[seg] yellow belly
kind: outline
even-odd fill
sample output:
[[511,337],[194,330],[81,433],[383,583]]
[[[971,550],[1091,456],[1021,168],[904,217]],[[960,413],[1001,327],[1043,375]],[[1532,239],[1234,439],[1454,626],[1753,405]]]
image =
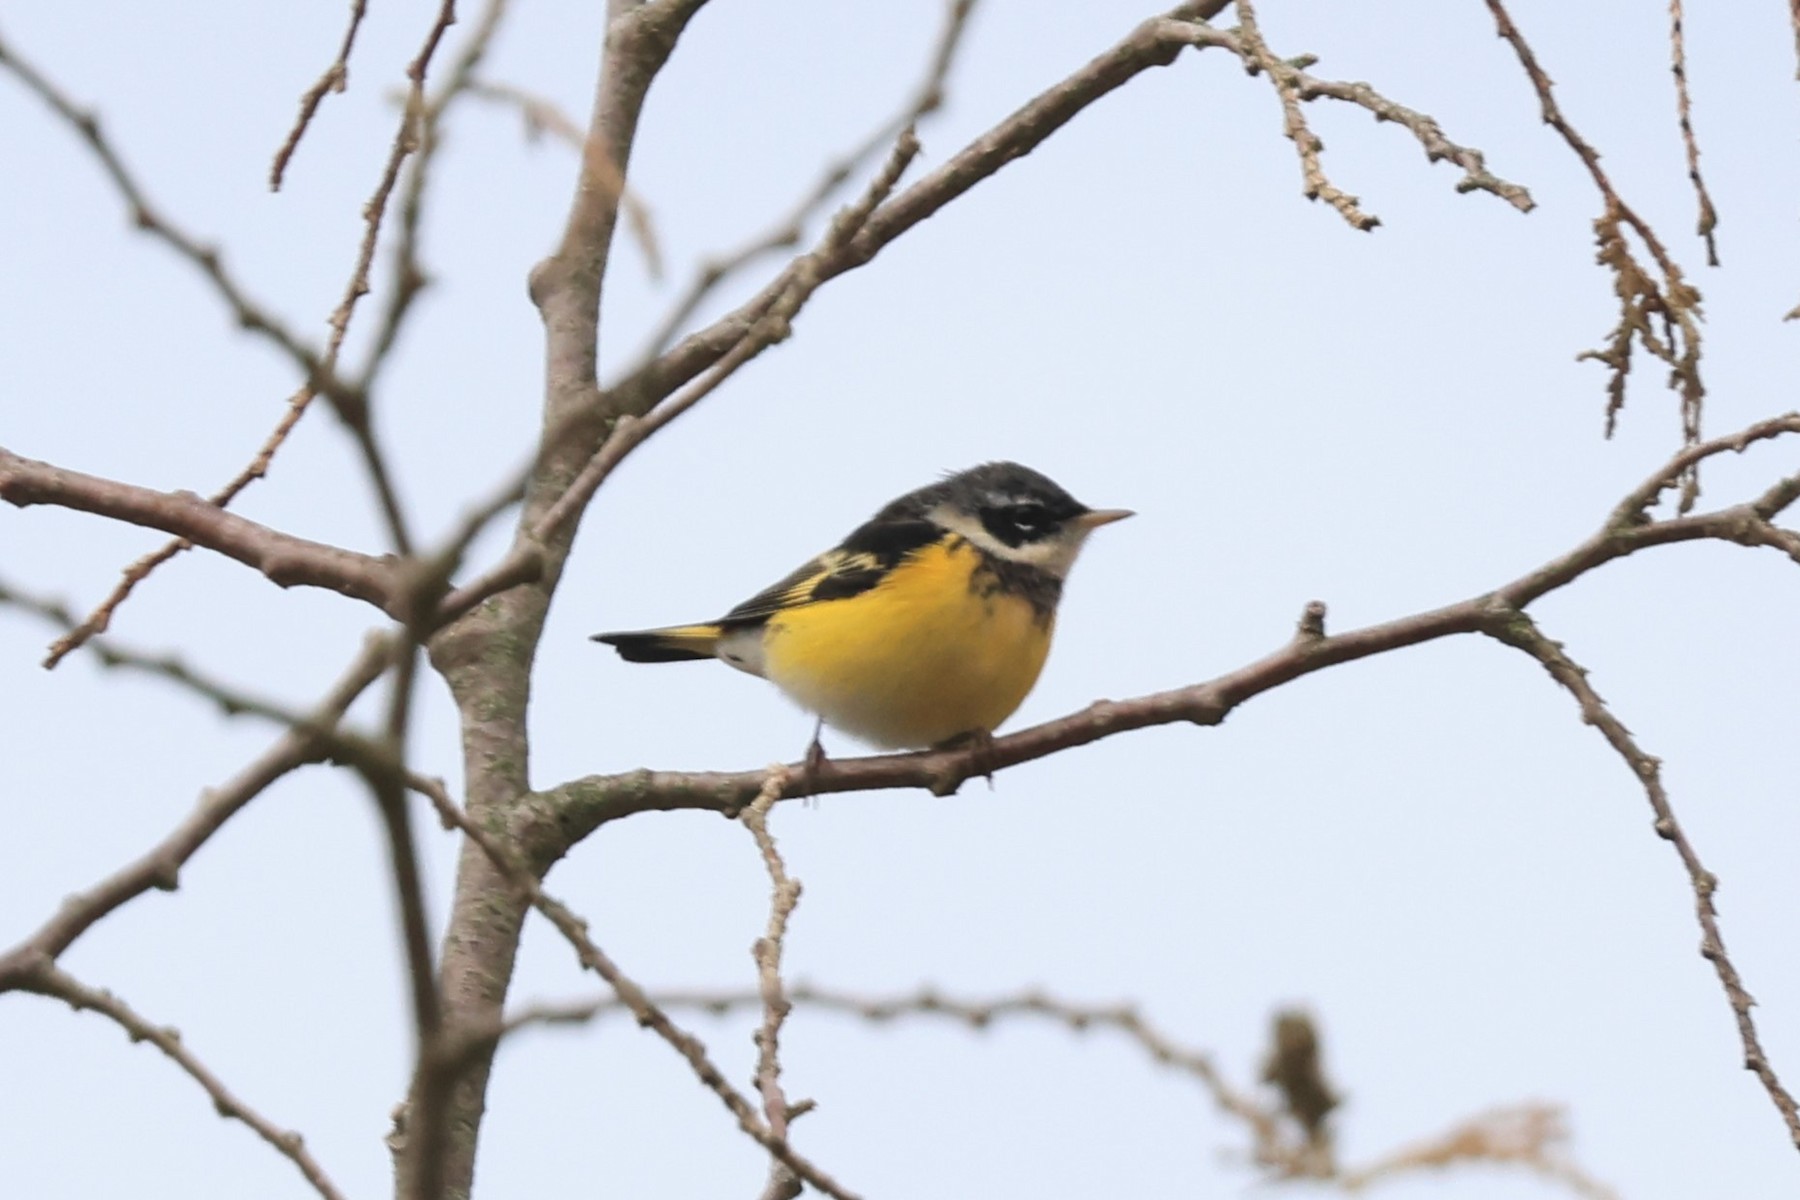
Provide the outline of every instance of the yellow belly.
[[884,748],[925,748],[972,731],[990,732],[1014,712],[1036,682],[1049,649],[1053,617],[1038,613],[1026,598],[998,592],[984,596],[969,587],[980,553],[959,540],[927,547],[895,567],[876,587],[853,597],[810,604],[773,615],[763,636],[764,674],[793,699],[835,727]]

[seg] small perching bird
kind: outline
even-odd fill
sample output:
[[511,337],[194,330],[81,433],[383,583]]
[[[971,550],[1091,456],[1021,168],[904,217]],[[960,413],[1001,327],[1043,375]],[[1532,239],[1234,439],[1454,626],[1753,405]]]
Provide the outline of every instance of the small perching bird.
[[969,737],[984,738],[1015,711],[1036,682],[1048,652],[1064,580],[1092,530],[1134,514],[1125,509],[1088,509],[1047,477],[1014,462],[976,466],[893,500],[839,544],[711,623],[594,635],[633,663],[715,659],[768,680],[823,722],[881,748],[930,748]]

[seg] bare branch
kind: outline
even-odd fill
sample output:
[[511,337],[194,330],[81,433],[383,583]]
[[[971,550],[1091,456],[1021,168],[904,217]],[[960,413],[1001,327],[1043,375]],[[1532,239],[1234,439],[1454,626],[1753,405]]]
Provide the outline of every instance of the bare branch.
[[168,891],[178,888],[180,869],[223,825],[275,781],[306,764],[322,760],[332,733],[352,703],[387,669],[392,649],[387,639],[373,636],[339,681],[312,712],[305,723],[284,733],[263,755],[223,786],[203,792],[195,811],[147,853],[89,889],[68,898],[54,916],[28,938],[0,956],[0,993],[23,985],[23,981],[43,963],[53,961],[93,925],[118,908],[152,888]]
[[[787,990],[792,1005],[880,1024],[913,1017],[941,1018],[983,1033],[1001,1022],[1023,1018],[1043,1019],[1080,1035],[1100,1028],[1120,1034],[1156,1064],[1193,1077],[1221,1112],[1244,1123],[1252,1138],[1251,1159],[1279,1180],[1304,1180],[1334,1185],[1352,1194],[1404,1173],[1469,1165],[1516,1165],[1562,1185],[1584,1200],[1617,1200],[1617,1194],[1585,1172],[1567,1153],[1568,1134],[1561,1110],[1546,1104],[1526,1104],[1491,1110],[1454,1126],[1446,1132],[1395,1152],[1361,1168],[1344,1168],[1334,1160],[1328,1143],[1316,1143],[1295,1115],[1273,1109],[1227,1081],[1209,1053],[1185,1046],[1153,1024],[1131,1004],[1091,1005],[1063,999],[1035,989],[984,999],[955,998],[930,987],[890,997],[865,996],[799,982]],[[503,1022],[506,1035],[536,1025],[577,1025],[629,1011],[615,997],[584,1002],[524,1006]],[[718,1017],[763,1006],[761,991],[657,991],[652,1000],[663,1009],[688,1009]]]
[[709,295],[744,268],[771,252],[799,245],[807,225],[844,183],[900,135],[943,106],[946,81],[977,0],[950,0],[924,80],[895,117],[885,121],[858,144],[829,165],[808,192],[779,220],[732,252],[708,258],[648,339],[633,371],[640,369],[665,350]]
[[1688,874],[1703,935],[1699,953],[1714,966],[1734,1015],[1745,1056],[1744,1066],[1757,1076],[1780,1114],[1796,1147],[1800,1149],[1800,1107],[1780,1082],[1760,1042],[1751,1013],[1753,1002],[1725,949],[1714,899],[1720,881],[1704,866],[1676,817],[1660,775],[1661,761],[1642,750],[1623,723],[1613,715],[1588,680],[1588,672],[1573,661],[1560,644],[1546,637],[1529,617],[1517,611],[1483,629],[1489,635],[1530,655],[1578,701],[1583,722],[1597,728],[1640,780],[1653,811],[1655,833],[1672,844]]
[[[209,499],[222,509],[253,481],[264,476],[276,452],[317,395],[325,395],[356,440],[397,550],[410,553],[410,537],[392,479],[370,423],[366,393],[336,375],[339,354],[357,300],[369,291],[368,275],[385,210],[402,162],[417,146],[415,123],[427,66],[442,36],[454,20],[454,0],[443,0],[439,14],[407,72],[411,83],[407,107],[380,182],[364,208],[365,232],[345,294],[327,322],[331,332],[323,353],[308,346],[249,298],[224,270],[218,252],[172,226],[149,205],[142,190],[102,134],[96,117],[83,111],[0,40],[0,66],[8,67],[81,135],[128,206],[137,226],[166,243],[203,273],[245,329],[263,335],[282,349],[300,370],[305,382],[288,400],[284,414],[249,464]],[[109,596],[83,621],[50,648],[44,664],[52,668],[87,638],[106,629],[115,610],[155,568],[189,547],[181,538],[130,564]],[[356,11],[343,48],[346,57],[362,14]],[[291,135],[296,144],[305,121]]]
[[[1595,223],[1598,260],[1613,272],[1615,291],[1620,301],[1620,318],[1603,350],[1590,350],[1579,356],[1601,362],[1609,368],[1606,434],[1610,437],[1625,400],[1625,383],[1632,366],[1633,345],[1638,345],[1669,367],[1670,385],[1680,396],[1684,441],[1690,445],[1701,440],[1701,406],[1706,391],[1699,372],[1701,340],[1698,324],[1701,298],[1648,223],[1623,201],[1601,166],[1599,153],[1579,135],[1562,113],[1554,98],[1552,83],[1500,0],[1485,0],[1501,37],[1513,48],[1538,97],[1542,119],[1558,133],[1586,167],[1605,204]],[[1647,273],[1634,255],[1624,232],[1627,227],[1637,235],[1654,259],[1662,277],[1660,283]],[[1699,497],[1698,473],[1690,471],[1682,476],[1680,512],[1689,512]]]
[[1689,178],[1695,189],[1698,212],[1696,232],[1705,244],[1708,266],[1720,266],[1714,236],[1718,220],[1716,211],[1700,171],[1698,143],[1691,122],[1691,106],[1687,77],[1682,0],[1669,0],[1671,48],[1671,69],[1676,85],[1678,121],[1684,144]]
[[[852,1194],[797,1153],[760,1121],[750,1101],[727,1081],[699,1040],[681,1028],[589,938],[586,922],[542,889],[538,876],[550,865],[527,866],[457,806],[440,783],[415,777],[410,784],[433,804],[446,828],[458,828],[483,852],[508,883],[529,899],[531,906],[549,920],[575,951],[580,963],[600,976],[641,1027],[650,1029],[684,1059],[701,1083],[717,1096],[745,1132],[802,1180],[836,1200],[856,1200]],[[489,1023],[465,1020],[456,1035],[446,1039],[429,1083],[447,1093],[459,1075],[492,1050],[512,1026],[498,1017]]]
[[348,77],[348,61],[367,8],[366,0],[352,0],[349,21],[336,56],[317,80],[301,97],[299,115],[274,156],[269,177],[270,191],[279,191],[286,168],[325,95],[332,92],[341,93],[346,90]]
[[1505,1165],[1522,1167],[1551,1182],[1558,1183],[1583,1200],[1619,1200],[1617,1192],[1586,1173],[1567,1153],[1569,1134],[1561,1109],[1544,1104],[1526,1104],[1483,1112],[1436,1137],[1398,1151],[1367,1166],[1343,1172],[1340,1178],[1343,1189],[1354,1194],[1399,1175],[1466,1165]]
[[[150,654],[100,637],[87,642],[96,660],[105,668],[132,671],[163,679],[216,706],[224,716],[255,715],[294,728],[306,725],[310,718],[267,699],[250,694],[200,672],[173,654]],[[77,620],[64,603],[24,592],[0,579],[0,605],[8,605],[34,614],[64,630],[75,628]]]
[[106,136],[98,116],[78,104],[0,38],[0,68],[7,68],[76,133],[103,171],[127,209],[133,226],[170,248],[205,279],[241,328],[264,338],[281,351],[306,378],[318,380],[321,387],[334,390],[343,385],[332,377],[322,355],[289,329],[265,307],[252,299],[225,267],[218,249],[171,223],[149,200],[145,191]]
[[[418,255],[425,200],[441,138],[440,129],[450,108],[461,96],[473,94],[475,73],[484,59],[508,7],[508,0],[490,0],[435,93],[419,105],[416,130],[417,147],[407,171],[407,181],[399,204],[398,227],[386,300],[357,380],[358,391],[371,394],[418,296],[427,287],[428,277]],[[410,92],[401,92],[399,101],[403,109],[412,101]]]
[[[1193,1077],[1221,1111],[1246,1123],[1256,1138],[1258,1161],[1266,1164],[1291,1157],[1291,1144],[1282,1129],[1279,1115],[1227,1081],[1210,1054],[1184,1046],[1128,1004],[1089,1005],[1063,999],[1035,989],[984,999],[951,998],[931,987],[891,997],[869,997],[800,982],[786,989],[790,1005],[842,1014],[879,1024],[913,1016],[938,1017],[982,1032],[999,1022],[1020,1018],[1041,1018],[1080,1034],[1097,1029],[1113,1029],[1135,1044],[1155,1063]],[[620,1000],[611,996],[583,1003],[535,1005],[520,1009],[503,1023],[497,1036],[538,1024],[579,1025],[607,1015],[630,1011]],[[748,991],[659,991],[649,998],[661,1008],[694,1010],[714,1016],[766,1007],[761,987]]]
[[241,1121],[280,1154],[291,1161],[323,1200],[344,1200],[344,1195],[324,1172],[298,1132],[282,1129],[240,1099],[190,1050],[177,1029],[152,1024],[110,991],[88,987],[49,960],[41,957],[20,975],[15,987],[65,1001],[77,1011],[90,1010],[101,1014],[122,1027],[133,1042],[149,1041],[200,1085],[221,1117]]
[[1201,23],[1180,25],[1183,36],[1196,46],[1217,46],[1238,55],[1252,74],[1266,72],[1282,82],[1283,93],[1304,102],[1327,98],[1355,105],[1369,111],[1378,122],[1393,122],[1410,131],[1425,151],[1428,162],[1448,161],[1463,168],[1464,175],[1455,186],[1459,194],[1482,190],[1503,199],[1521,212],[1530,212],[1536,205],[1526,188],[1491,174],[1481,151],[1450,140],[1433,117],[1390,100],[1367,83],[1326,80],[1309,74],[1301,64],[1312,61],[1311,56],[1285,60],[1266,52],[1260,55],[1238,34]]
[[192,493],[156,491],[65,469],[0,450],[0,499],[19,507],[46,503],[168,532],[249,565],[281,587],[310,586],[326,588],[383,607],[390,600],[393,574],[389,561],[282,533],[214,506]]
[[1323,200],[1337,211],[1349,225],[1361,231],[1371,231],[1380,224],[1379,218],[1364,212],[1359,206],[1358,198],[1335,187],[1324,173],[1320,157],[1324,145],[1306,123],[1292,75],[1282,70],[1282,64],[1262,38],[1251,0],[1234,0],[1240,25],[1239,39],[1248,62],[1267,77],[1276,92],[1284,114],[1284,133],[1296,146],[1303,172],[1303,194],[1310,200]]
[[742,365],[792,334],[791,321],[826,277],[851,240],[890,193],[921,148],[911,127],[902,131],[882,169],[859,201],[839,212],[818,248],[794,261],[783,275],[784,287],[760,318],[747,329],[741,341],[682,393],[642,417],[621,416],[612,431],[564,494],[543,513],[532,533],[533,541],[548,542],[579,512],[583,510],[604,480],[629,453],[715,390]]
[[[820,282],[870,262],[884,247],[1011,162],[1023,158],[1089,106],[1147,70],[1172,63],[1184,48],[1195,45],[1184,23],[1213,17],[1225,8],[1228,0],[1206,0],[1180,5],[1165,16],[1143,21],[1123,40],[1042,93],[876,210]],[[608,412],[641,415],[732,351],[785,291],[787,279],[785,271],[754,297],[706,328],[686,337],[657,360],[627,372],[602,398]]]
[[[785,992],[781,964],[788,922],[802,894],[801,884],[789,876],[767,824],[767,815],[783,789],[785,768],[778,765],[770,769],[768,781],[740,818],[755,840],[771,882],[770,914],[766,932],[753,946],[764,1016],[754,1039],[758,1051],[755,1079],[763,1101],[765,1119],[772,1135],[785,1142],[792,1109],[780,1081],[782,1067],[779,1056],[780,1033],[792,1006]],[[798,1196],[802,1180],[778,1159],[771,1164],[771,1175],[763,1195],[769,1200]]]

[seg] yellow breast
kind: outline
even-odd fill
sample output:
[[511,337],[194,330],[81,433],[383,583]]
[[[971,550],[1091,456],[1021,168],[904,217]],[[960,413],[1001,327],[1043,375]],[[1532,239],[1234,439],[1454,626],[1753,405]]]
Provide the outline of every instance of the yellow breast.
[[1054,615],[1037,610],[1027,598],[975,579],[982,555],[962,539],[954,538],[922,548],[891,570],[876,586],[853,597],[808,604],[773,615],[764,635],[764,675],[795,700],[836,727],[885,748],[924,748],[971,731],[990,732],[1016,710],[1036,681],[1049,649]]

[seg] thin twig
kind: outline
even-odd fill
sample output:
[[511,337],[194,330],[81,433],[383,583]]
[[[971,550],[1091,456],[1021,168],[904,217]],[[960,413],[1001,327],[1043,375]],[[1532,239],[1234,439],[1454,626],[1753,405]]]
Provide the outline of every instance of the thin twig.
[[[1587,1200],[1618,1200],[1615,1192],[1582,1169],[1567,1153],[1568,1131],[1560,1108],[1536,1103],[1499,1108],[1459,1123],[1447,1131],[1353,1169],[1337,1164],[1327,1144],[1318,1144],[1293,1114],[1267,1105],[1227,1081],[1209,1053],[1185,1046],[1150,1022],[1133,1004],[1091,1005],[1063,999],[1035,989],[984,999],[956,998],[929,987],[890,997],[865,996],[799,982],[786,993],[793,1006],[844,1015],[877,1025],[911,1017],[940,1018],[983,1033],[998,1023],[1023,1018],[1043,1019],[1080,1035],[1100,1028],[1118,1033],[1157,1064],[1193,1078],[1221,1112],[1244,1123],[1252,1138],[1251,1160],[1271,1171],[1270,1178],[1333,1184],[1352,1194],[1402,1174],[1460,1166],[1499,1164],[1521,1166]],[[611,996],[581,1003],[537,1004],[521,1008],[504,1021],[505,1034],[538,1025],[580,1025],[629,1010]],[[657,991],[652,1000],[664,1009],[690,1009],[716,1017],[757,1009],[765,1004],[760,991]]]
[[202,545],[257,570],[279,586],[319,586],[386,608],[392,596],[392,561],[281,533],[211,504],[192,493],[158,491],[74,471],[0,450],[0,500],[22,507],[41,503],[86,512],[174,534],[188,543]]
[[[753,947],[764,1014],[755,1036],[757,1059],[755,1078],[770,1134],[786,1141],[792,1109],[780,1081],[782,1068],[779,1055],[780,1032],[793,1006],[785,993],[781,964],[788,923],[802,893],[801,884],[789,876],[767,824],[768,813],[783,791],[785,768],[777,764],[770,769],[768,781],[740,818],[754,838],[771,882],[770,912],[766,930]],[[801,1181],[786,1165],[777,1160],[771,1163],[771,1174],[763,1195],[767,1200],[798,1195]]]
[[334,731],[350,706],[389,666],[392,647],[387,637],[371,637],[344,674],[301,724],[288,730],[261,756],[227,783],[203,793],[194,811],[150,850],[92,887],[65,900],[55,915],[28,937],[0,956],[0,993],[15,987],[42,961],[53,961],[102,918],[151,889],[175,891],[184,864],[229,820],[277,780],[304,765],[322,760]]
[[[1280,1114],[1228,1082],[1210,1054],[1183,1045],[1129,1004],[1093,1005],[1066,1000],[1035,989],[984,999],[957,998],[930,987],[892,997],[869,997],[801,982],[787,986],[786,997],[792,1006],[839,1013],[877,1024],[913,1016],[939,1017],[982,1032],[999,1022],[1023,1017],[1045,1019],[1080,1034],[1097,1029],[1115,1030],[1141,1049],[1153,1062],[1194,1078],[1220,1110],[1246,1123],[1257,1142],[1259,1161],[1272,1162],[1287,1155],[1290,1141],[1282,1131]],[[575,1025],[629,1010],[618,998],[610,996],[581,1003],[531,1005],[510,1015],[495,1034],[500,1037],[534,1025]],[[736,1011],[767,1010],[761,987],[745,991],[657,991],[649,999],[661,1008],[699,1011],[717,1017]]]
[[1714,234],[1718,221],[1717,213],[1702,176],[1699,163],[1700,153],[1691,121],[1691,106],[1687,73],[1684,34],[1684,20],[1682,0],[1669,0],[1671,51],[1671,68],[1676,87],[1678,122],[1684,144],[1689,178],[1695,190],[1698,209],[1696,232],[1705,244],[1709,266],[1720,266]]
[[796,259],[782,275],[782,285],[767,308],[733,348],[684,391],[641,418],[624,416],[562,495],[547,509],[532,530],[532,539],[540,543],[549,541],[588,503],[601,484],[629,453],[711,393],[743,364],[790,336],[793,318],[826,278],[835,262],[891,192],[921,148],[911,127],[902,131],[881,170],[858,201],[839,212],[816,249]]
[[[590,939],[585,921],[543,890],[536,874],[457,805],[440,782],[414,777],[408,782],[431,802],[446,827],[460,830],[475,843],[500,872],[569,943],[583,966],[600,976],[641,1027],[650,1029],[684,1059],[700,1082],[716,1095],[746,1133],[804,1181],[835,1200],[856,1200],[855,1196],[799,1154],[783,1138],[774,1134],[759,1118],[753,1104],[726,1079],[698,1039],[681,1028]],[[447,1092],[460,1074],[497,1044],[510,1029],[504,1020],[489,1024],[467,1023],[444,1041],[433,1084]]]
[[[1701,436],[1701,415],[1705,389],[1701,376],[1700,296],[1649,224],[1624,201],[1601,166],[1599,153],[1569,124],[1553,97],[1553,84],[1500,0],[1486,0],[1499,36],[1511,45],[1539,100],[1542,119],[1555,130],[1586,167],[1603,200],[1603,212],[1594,222],[1598,261],[1612,271],[1621,314],[1603,349],[1586,351],[1578,357],[1602,362],[1609,369],[1606,433],[1610,438],[1625,401],[1626,378],[1631,369],[1634,344],[1639,346],[1670,368],[1670,385],[1679,395],[1684,443],[1697,443]],[[1654,259],[1661,274],[1660,284],[1639,263],[1623,230],[1634,232]],[[1699,497],[1698,473],[1690,471],[1681,478],[1680,512],[1690,511]]]
[[92,1011],[105,1016],[123,1028],[133,1042],[150,1042],[205,1090],[219,1116],[240,1121],[294,1165],[323,1200],[346,1200],[343,1192],[331,1181],[298,1132],[280,1128],[232,1092],[191,1050],[177,1029],[152,1024],[113,992],[87,986],[45,957],[39,959],[22,973],[15,985],[20,989],[63,1000],[77,1011]]
[[770,253],[799,245],[808,224],[848,180],[906,129],[916,127],[925,117],[943,107],[946,81],[963,41],[976,0],[950,0],[924,78],[897,114],[884,122],[852,148],[828,165],[813,185],[781,218],[734,250],[705,259],[683,293],[648,338],[632,372],[653,361],[674,340],[708,296],[743,269]]
[[299,115],[274,156],[269,177],[270,191],[279,191],[287,165],[298,147],[317,109],[327,93],[341,93],[346,90],[348,78],[348,61],[367,8],[366,0],[352,0],[349,21],[336,56],[317,80],[301,97]]
[[1398,1176],[1467,1165],[1521,1166],[1550,1182],[1560,1184],[1582,1200],[1619,1200],[1618,1193],[1583,1170],[1568,1153],[1569,1133],[1563,1111],[1552,1105],[1530,1103],[1492,1110],[1476,1116],[1435,1137],[1404,1148],[1363,1167],[1341,1172],[1337,1180],[1345,1191],[1354,1194]]
[[[1800,61],[1800,0],[1790,0],[1790,20],[1794,34],[1796,58]],[[1800,65],[1796,65],[1796,79],[1800,79]]]
[[[1501,198],[1521,212],[1531,212],[1536,205],[1527,189],[1493,174],[1487,167],[1484,152],[1452,141],[1433,117],[1389,99],[1367,83],[1323,79],[1309,73],[1294,60],[1271,58],[1274,66],[1267,68],[1287,81],[1294,95],[1303,103],[1325,98],[1355,105],[1371,113],[1378,122],[1393,122],[1408,130],[1424,149],[1428,162],[1448,161],[1463,168],[1464,174],[1454,187],[1460,193],[1483,191]],[[1169,21],[1169,28],[1195,46],[1225,48],[1238,56],[1248,68],[1259,73],[1266,68],[1239,34],[1199,22]]]
[[[516,109],[522,118],[527,140],[532,141],[545,134],[578,150],[583,146],[584,138],[580,127],[550,99],[516,85],[486,81],[474,81],[466,88],[469,95],[497,105]],[[619,180],[619,199],[626,225],[644,258],[647,275],[653,280],[661,280],[664,268],[664,261],[652,214],[647,204],[627,180]]]
[[[330,332],[324,352],[314,351],[248,298],[224,270],[218,252],[176,229],[150,207],[141,189],[101,133],[96,117],[84,112],[0,40],[0,66],[10,67],[26,84],[81,134],[130,208],[136,225],[167,243],[207,277],[244,327],[274,340],[300,368],[305,381],[288,399],[282,416],[249,464],[207,500],[222,509],[252,482],[265,476],[274,456],[315,398],[324,394],[353,435],[376,492],[392,541],[401,553],[410,553],[411,540],[386,459],[374,437],[366,392],[337,378],[338,357],[357,301],[369,291],[368,275],[388,201],[405,158],[417,147],[416,119],[427,67],[446,30],[455,19],[454,0],[443,0],[438,16],[406,73],[411,81],[407,105],[380,181],[363,209],[365,230],[345,293],[327,321]],[[90,636],[105,630],[120,604],[155,568],[190,547],[179,537],[129,565],[112,591],[87,618],[49,647],[44,664],[51,669]]]
[[[361,368],[356,374],[358,391],[371,394],[418,296],[427,286],[429,277],[420,260],[419,248],[426,195],[441,142],[441,129],[449,109],[462,96],[472,94],[474,74],[483,62],[508,8],[508,0],[489,0],[434,94],[426,98],[418,109],[417,148],[405,172],[407,177],[398,208],[398,222],[386,299]],[[411,102],[411,92],[400,93],[402,108]]]
[[371,791],[383,823],[401,931],[416,1040],[415,1086],[410,1089],[408,1135],[404,1150],[408,1160],[399,1177],[411,1187],[410,1200],[439,1200],[443,1192],[444,1148],[449,1137],[447,1091],[429,1085],[432,1064],[438,1060],[444,1029],[443,1001],[439,991],[420,868],[407,797],[411,774],[406,767],[406,752],[422,632],[416,624],[407,625],[404,644],[398,647],[380,764],[355,763]]
[[1640,780],[1654,815],[1654,831],[1673,845],[1688,875],[1694,895],[1696,914],[1703,935],[1699,953],[1713,964],[1734,1016],[1744,1053],[1744,1066],[1758,1077],[1786,1125],[1793,1143],[1800,1149],[1800,1107],[1779,1080],[1761,1044],[1750,1010],[1754,1002],[1727,952],[1720,931],[1714,897],[1720,881],[1705,867],[1678,821],[1661,778],[1661,761],[1642,750],[1623,723],[1613,714],[1590,683],[1587,671],[1570,658],[1561,644],[1550,639],[1523,612],[1501,610],[1483,632],[1530,655],[1577,700],[1583,721],[1597,728]]
[[[1141,22],[1118,43],[1046,89],[881,206],[829,270],[832,277],[868,264],[889,244],[1009,164],[1027,156],[1080,113],[1143,72],[1173,63],[1182,51],[1195,45],[1181,24],[1211,18],[1227,7],[1228,0],[1196,0],[1176,6],[1167,15]],[[753,297],[709,325],[685,337],[654,361],[633,366],[605,390],[601,398],[606,412],[642,415],[705,371],[740,344],[747,330],[761,318],[789,283],[784,271]]]
[[1234,0],[1239,23],[1239,36],[1253,70],[1264,74],[1275,90],[1284,115],[1284,133],[1295,144],[1303,172],[1303,193],[1309,200],[1323,200],[1338,212],[1348,224],[1361,231],[1371,231],[1380,224],[1379,218],[1361,210],[1358,197],[1344,192],[1332,184],[1324,172],[1320,157],[1324,144],[1311,130],[1302,111],[1299,95],[1292,76],[1262,38],[1251,0]]
[[[1227,1080],[1210,1053],[1184,1045],[1129,1004],[1097,1005],[1076,1002],[1034,989],[983,999],[953,997],[931,987],[887,997],[861,995],[800,982],[788,987],[787,997],[794,1007],[840,1014],[876,1025],[911,1018],[937,1018],[983,1033],[1008,1020],[1041,1019],[1078,1034],[1104,1029],[1121,1035],[1157,1065],[1193,1078],[1220,1112],[1244,1124],[1251,1137],[1250,1160],[1269,1170],[1271,1180],[1300,1180],[1333,1185],[1353,1193],[1403,1174],[1461,1166],[1506,1164],[1523,1167],[1587,1200],[1617,1200],[1616,1193],[1583,1170],[1567,1152],[1567,1128],[1560,1108],[1532,1103],[1496,1109],[1459,1123],[1446,1132],[1385,1155],[1363,1167],[1349,1168],[1337,1163],[1328,1141],[1319,1141],[1285,1098],[1279,1109]],[[530,1005],[515,1011],[503,1024],[505,1034],[540,1025],[575,1026],[628,1011],[611,996],[585,1002]],[[699,1011],[715,1017],[761,1009],[766,1003],[759,990],[657,991],[652,1000],[664,1009]]]
[[[102,667],[145,674],[166,681],[216,706],[224,716],[255,715],[295,729],[306,725],[310,718],[274,701],[256,696],[209,676],[173,654],[154,654],[125,646],[104,637],[91,638],[87,645]],[[31,594],[0,580],[0,603],[29,612],[66,631],[78,623],[73,613],[63,602]]]

